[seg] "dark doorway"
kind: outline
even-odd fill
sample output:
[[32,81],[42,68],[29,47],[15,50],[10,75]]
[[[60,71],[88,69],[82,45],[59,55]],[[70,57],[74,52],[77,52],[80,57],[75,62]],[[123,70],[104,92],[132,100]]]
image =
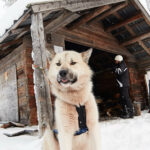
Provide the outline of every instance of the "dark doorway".
[[[92,55],[89,61],[89,65],[93,71],[94,72],[93,79],[93,92],[96,98],[99,108],[101,116],[105,117],[110,116],[118,116],[120,112],[119,97],[119,90],[117,86],[115,76],[113,72],[113,66],[115,54],[110,53],[103,51],[105,50],[100,50],[94,49],[92,53]],[[90,47],[85,46],[81,45],[66,41],[65,44],[65,49],[68,50],[74,50],[78,52],[82,52],[88,50]]]

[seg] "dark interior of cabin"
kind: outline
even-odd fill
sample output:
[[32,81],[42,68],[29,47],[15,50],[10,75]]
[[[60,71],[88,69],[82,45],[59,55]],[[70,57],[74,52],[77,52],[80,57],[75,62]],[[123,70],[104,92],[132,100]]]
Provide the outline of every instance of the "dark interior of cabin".
[[[113,72],[113,67],[115,54],[109,53],[102,50],[93,49],[92,55],[89,61],[89,64],[94,73],[93,78],[92,80],[94,85],[93,90],[98,106],[101,118],[102,117],[112,117],[119,116],[119,115],[121,108],[119,102],[119,98],[120,98],[119,94],[119,90],[116,83],[115,76]],[[66,41],[65,44],[65,49],[68,50],[74,50],[78,52],[82,52],[87,50],[90,48],[88,47],[70,42]]]

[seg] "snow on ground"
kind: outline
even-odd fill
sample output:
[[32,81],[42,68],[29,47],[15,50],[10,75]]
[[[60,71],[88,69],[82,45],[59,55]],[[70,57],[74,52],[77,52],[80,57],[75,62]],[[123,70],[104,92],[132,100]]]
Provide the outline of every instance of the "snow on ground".
[[[11,133],[9,134],[16,132],[17,130],[17,132],[22,130],[22,128],[13,128],[3,129],[0,128],[0,150],[41,150],[41,140],[37,137],[39,136],[34,136],[24,135],[13,137],[8,137],[2,134],[5,133]],[[34,129],[37,127],[25,127],[27,128],[23,128],[24,129]]]
[[[137,117],[134,117],[134,119],[120,119],[108,121],[104,121],[100,123],[101,137],[100,141],[102,146],[100,150],[150,150],[150,114],[145,111],[143,111],[141,116]],[[19,128],[10,128],[6,129],[0,129],[0,150],[41,150],[41,140],[36,136],[34,136],[24,135],[16,137],[6,137],[3,133],[18,131],[21,129]],[[27,128],[31,128],[31,127],[27,127]],[[34,127],[32,127],[32,128],[36,128]]]
[[110,121],[108,121],[101,123],[100,128],[101,126],[102,140],[102,150],[150,150],[150,113],[147,113],[147,111],[144,111],[141,116],[135,117],[133,118],[135,119],[128,119],[124,120],[122,119]]

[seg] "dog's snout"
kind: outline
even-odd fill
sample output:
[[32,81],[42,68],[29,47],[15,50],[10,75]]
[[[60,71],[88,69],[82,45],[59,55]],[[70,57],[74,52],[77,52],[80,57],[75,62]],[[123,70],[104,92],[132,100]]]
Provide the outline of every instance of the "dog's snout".
[[59,74],[60,74],[61,77],[66,77],[66,76],[68,72],[67,70],[60,70]]

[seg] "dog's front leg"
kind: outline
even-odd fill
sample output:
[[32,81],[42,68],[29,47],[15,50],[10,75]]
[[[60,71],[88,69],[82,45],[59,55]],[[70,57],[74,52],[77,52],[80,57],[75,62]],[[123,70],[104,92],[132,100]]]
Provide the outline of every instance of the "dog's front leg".
[[94,126],[93,127],[91,132],[90,132],[93,144],[94,149],[92,150],[100,150],[101,148],[100,149],[101,145],[101,144],[100,140],[101,142],[100,138],[100,131],[98,125],[98,124]]
[[60,150],[72,150],[72,141],[73,135],[68,133],[63,132],[59,132],[58,138],[59,142]]

